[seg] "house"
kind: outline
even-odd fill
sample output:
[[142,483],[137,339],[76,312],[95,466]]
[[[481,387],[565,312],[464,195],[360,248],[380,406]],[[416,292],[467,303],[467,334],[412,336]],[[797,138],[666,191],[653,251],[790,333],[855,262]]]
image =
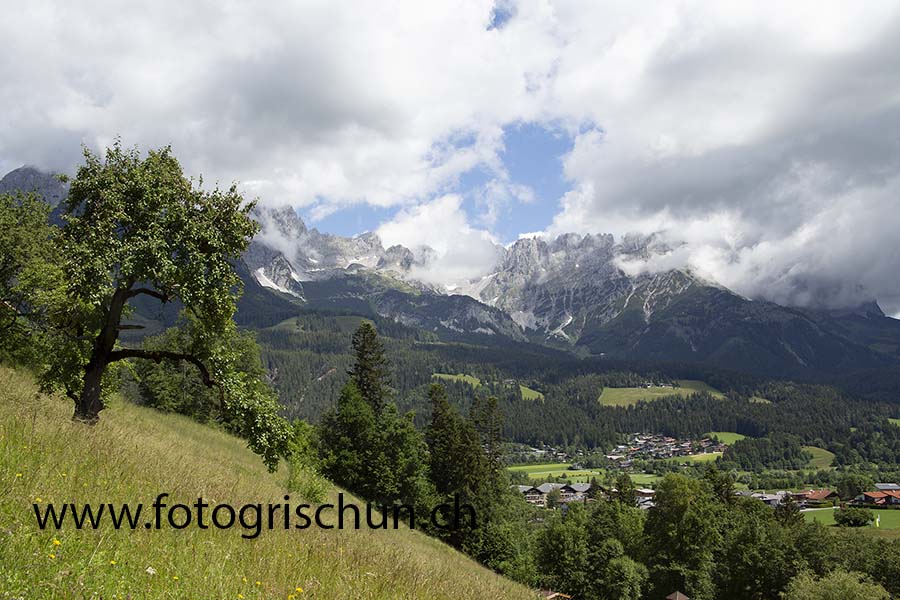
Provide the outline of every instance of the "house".
[[665,600],[690,600],[690,598],[684,594],[679,591],[677,591],[665,597]]
[[812,506],[829,504],[839,499],[838,495],[835,491],[828,489],[818,489],[816,490],[808,490],[804,492],[793,494],[793,497],[799,502],[805,506]]
[[547,502],[547,498],[552,491],[559,490],[559,499],[561,503],[586,500],[592,487],[590,483],[574,483],[570,484],[554,483],[544,483],[537,486],[520,485],[516,486],[517,490],[522,493],[526,501],[537,506],[546,506]]
[[754,493],[750,496],[758,499],[770,506],[776,506],[782,503],[789,492],[781,491],[774,494],[760,493]]
[[884,491],[879,491],[865,492],[854,499],[854,504],[876,506],[900,506],[900,490],[888,490]]
[[876,483],[875,487],[877,491],[900,491],[900,486],[896,483]]
[[647,488],[637,488],[634,490],[636,498],[653,498],[655,494],[655,490]]

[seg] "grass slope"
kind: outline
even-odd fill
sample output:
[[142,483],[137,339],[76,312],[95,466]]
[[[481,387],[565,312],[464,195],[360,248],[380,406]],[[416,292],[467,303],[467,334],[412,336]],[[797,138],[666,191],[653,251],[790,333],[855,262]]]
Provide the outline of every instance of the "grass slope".
[[738,433],[732,432],[714,431],[706,434],[709,437],[715,437],[722,443],[728,445],[734,444],[737,441],[745,438],[746,436]]
[[832,465],[834,458],[834,454],[829,451],[822,448],[810,446],[804,446],[803,449],[809,452],[813,456],[808,465],[813,468],[822,469],[830,467]]
[[477,387],[481,385],[481,380],[471,375],[459,374],[453,374],[435,373],[431,377],[438,379],[449,381],[460,381],[468,384],[474,387]]
[[539,392],[528,387],[520,384],[519,386],[523,400],[543,400],[543,395]]
[[[59,531],[37,528],[31,503],[145,503],[145,511],[159,492],[171,493],[168,504],[195,502],[197,497],[234,506],[252,503],[284,502],[286,471],[270,475],[241,440],[179,416],[167,415],[119,401],[103,412],[100,424],[92,428],[70,422],[71,402],[39,395],[28,376],[0,366],[0,588],[10,597],[45,598],[289,598],[458,598],[462,597],[527,598],[536,594],[493,573],[432,538],[410,530],[264,530],[254,541],[241,538],[242,529],[114,529],[106,520],[98,530],[76,530],[70,521]],[[290,500],[295,507],[301,499],[294,493]]]
[[604,388],[599,398],[600,403],[607,406],[628,406],[633,405],[640,401],[651,401],[663,397],[676,395],[684,397],[699,392],[708,392],[717,398],[724,398],[724,394],[701,381],[695,380],[678,380],[679,387],[671,388],[654,387],[649,389],[640,387],[614,388]]

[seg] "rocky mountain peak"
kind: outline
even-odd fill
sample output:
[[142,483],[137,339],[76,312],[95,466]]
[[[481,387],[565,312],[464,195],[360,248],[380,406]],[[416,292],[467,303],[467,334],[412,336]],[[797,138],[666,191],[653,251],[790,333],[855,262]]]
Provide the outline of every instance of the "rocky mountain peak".
[[41,196],[47,204],[54,208],[60,205],[68,195],[69,184],[61,182],[58,174],[41,170],[33,166],[26,165],[7,173],[0,181],[0,193],[12,193],[17,192],[30,193],[34,192]]

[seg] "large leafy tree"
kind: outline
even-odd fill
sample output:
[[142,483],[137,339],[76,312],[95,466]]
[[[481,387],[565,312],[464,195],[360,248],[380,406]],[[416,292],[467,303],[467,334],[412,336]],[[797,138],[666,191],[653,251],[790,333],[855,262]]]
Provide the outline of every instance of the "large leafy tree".
[[54,239],[55,229],[48,224],[49,206],[33,194],[21,195],[0,194],[0,358],[29,362],[41,351],[41,328],[46,325],[47,307],[59,302],[62,281]]
[[118,142],[101,157],[85,150],[85,164],[79,168],[66,202],[65,224],[59,237],[70,305],[60,316],[58,325],[71,344],[48,372],[47,383],[61,386],[75,403],[75,419],[96,423],[103,405],[103,378],[111,364],[125,359],[184,360],[195,364],[210,387],[217,382],[207,363],[216,360],[211,346],[207,356],[180,352],[117,347],[129,301],[143,294],[163,302],[180,301],[200,325],[202,341],[211,343],[231,327],[239,281],[231,262],[245,250],[257,226],[248,216],[253,203],[245,203],[235,188],[207,192],[186,177],[169,148],[149,152],[145,159],[135,150],[124,150]]
[[[85,161],[72,182],[58,243],[66,297],[51,310],[56,347],[41,377],[45,389],[61,389],[75,402],[74,419],[95,424],[114,383],[115,366],[122,361],[141,359],[192,363],[207,387],[217,388],[222,411],[241,422],[251,446],[273,468],[287,435],[287,424],[277,415],[271,398],[259,392],[255,375],[240,371],[240,352],[227,342],[235,338],[234,311],[241,284],[232,264],[247,247],[258,226],[249,216],[254,204],[245,202],[235,187],[205,191],[201,183],[187,179],[169,148],[150,151],[145,157],[116,143],[102,157],[85,150]],[[189,347],[123,347],[118,341],[133,300],[141,295],[164,303],[180,301],[191,327]]]

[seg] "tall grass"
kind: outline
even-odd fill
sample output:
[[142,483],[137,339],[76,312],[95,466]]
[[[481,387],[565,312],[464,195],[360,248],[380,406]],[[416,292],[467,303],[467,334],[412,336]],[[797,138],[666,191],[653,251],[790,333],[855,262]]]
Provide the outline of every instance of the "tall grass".
[[70,402],[38,394],[29,376],[0,366],[0,598],[297,598],[534,598],[534,592],[498,576],[441,543],[411,530],[264,530],[256,540],[242,539],[242,529],[115,529],[106,521],[99,530],[77,529],[68,521],[60,531],[38,529],[31,503],[150,503],[160,491],[173,495],[167,502],[193,503],[199,495],[211,502],[232,504],[281,502],[286,491],[287,468],[271,475],[240,440],[180,416],[167,415],[118,401],[102,413],[100,425],[89,427],[72,422]]

